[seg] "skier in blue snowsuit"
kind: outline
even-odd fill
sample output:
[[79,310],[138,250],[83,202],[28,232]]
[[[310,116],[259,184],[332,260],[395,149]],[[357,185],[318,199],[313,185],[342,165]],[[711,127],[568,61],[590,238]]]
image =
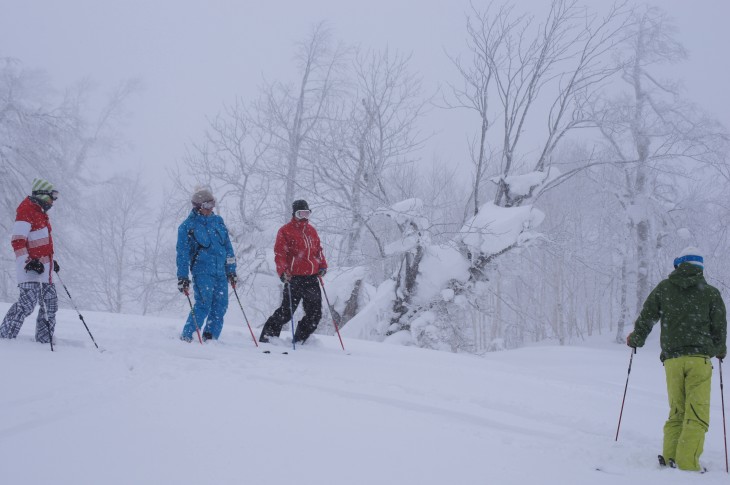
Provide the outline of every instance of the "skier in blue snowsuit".
[[196,189],[191,200],[193,207],[187,219],[179,226],[177,244],[177,274],[179,291],[187,294],[190,284],[189,273],[192,273],[195,302],[194,309],[194,317],[191,311],[181,335],[181,340],[190,342],[196,329],[196,324],[201,327],[203,340],[218,339],[222,330],[224,316],[228,306],[228,281],[234,288],[237,280],[235,258],[228,232],[223,220],[219,215],[213,214],[215,199],[209,188]]

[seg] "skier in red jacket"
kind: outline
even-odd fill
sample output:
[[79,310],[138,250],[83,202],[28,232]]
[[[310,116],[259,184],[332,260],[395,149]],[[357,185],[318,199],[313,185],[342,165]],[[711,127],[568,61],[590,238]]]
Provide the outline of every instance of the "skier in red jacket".
[[41,309],[38,313],[36,324],[35,341],[43,343],[50,343],[53,336],[55,325],[55,314],[57,310],[57,296],[51,273],[60,269],[53,257],[53,242],[51,225],[47,213],[59,195],[52,184],[42,179],[33,179],[32,194],[23,200],[17,209],[11,242],[16,258],[16,269],[18,285],[20,292],[19,300],[11,306],[0,326],[0,338],[16,338],[26,317],[32,313],[36,305],[40,302]]
[[268,342],[270,337],[278,337],[284,324],[291,320],[293,312],[302,300],[305,316],[298,322],[294,338],[295,343],[304,343],[316,329],[321,317],[321,291],[319,285],[318,276],[324,276],[327,270],[327,265],[317,232],[309,222],[311,212],[306,200],[297,200],[292,203],[292,220],[279,229],[274,248],[277,273],[285,286],[281,305],[265,323],[259,338],[259,342]]

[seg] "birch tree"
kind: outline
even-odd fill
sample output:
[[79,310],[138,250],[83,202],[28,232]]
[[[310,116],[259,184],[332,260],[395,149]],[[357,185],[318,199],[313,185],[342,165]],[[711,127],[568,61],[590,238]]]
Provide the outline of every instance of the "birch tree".
[[[653,72],[665,64],[681,61],[687,54],[675,37],[674,29],[661,10],[649,9],[638,15],[631,36],[628,40],[624,66],[621,77],[627,88],[623,94],[598,104],[594,114],[597,125],[603,137],[608,158],[615,161],[609,169],[617,170],[621,182],[614,193],[623,209],[627,234],[633,248],[625,253],[622,269],[621,301],[628,305],[633,300],[637,315],[652,285],[651,263],[663,245],[663,226],[667,225],[672,212],[681,207],[682,190],[678,185],[678,179],[692,179],[692,172],[713,164],[717,158],[718,141],[727,136],[722,127],[681,96],[680,86],[675,82],[660,79]],[[623,313],[617,328],[617,341],[622,341],[627,315]],[[635,294],[631,297],[627,295],[629,282],[635,282]]]

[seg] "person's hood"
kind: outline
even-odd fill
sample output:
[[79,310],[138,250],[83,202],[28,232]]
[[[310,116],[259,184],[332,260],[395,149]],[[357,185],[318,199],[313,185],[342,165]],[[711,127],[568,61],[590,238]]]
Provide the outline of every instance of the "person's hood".
[[698,285],[702,283],[706,284],[703,273],[703,268],[691,263],[686,262],[680,264],[669,276],[669,281],[683,289]]

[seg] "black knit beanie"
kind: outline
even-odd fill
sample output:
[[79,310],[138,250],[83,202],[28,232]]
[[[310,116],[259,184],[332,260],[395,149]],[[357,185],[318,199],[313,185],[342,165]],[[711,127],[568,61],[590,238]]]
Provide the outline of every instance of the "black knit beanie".
[[306,200],[297,200],[293,202],[292,207],[292,216],[294,216],[297,211],[302,210],[310,210],[308,204]]

